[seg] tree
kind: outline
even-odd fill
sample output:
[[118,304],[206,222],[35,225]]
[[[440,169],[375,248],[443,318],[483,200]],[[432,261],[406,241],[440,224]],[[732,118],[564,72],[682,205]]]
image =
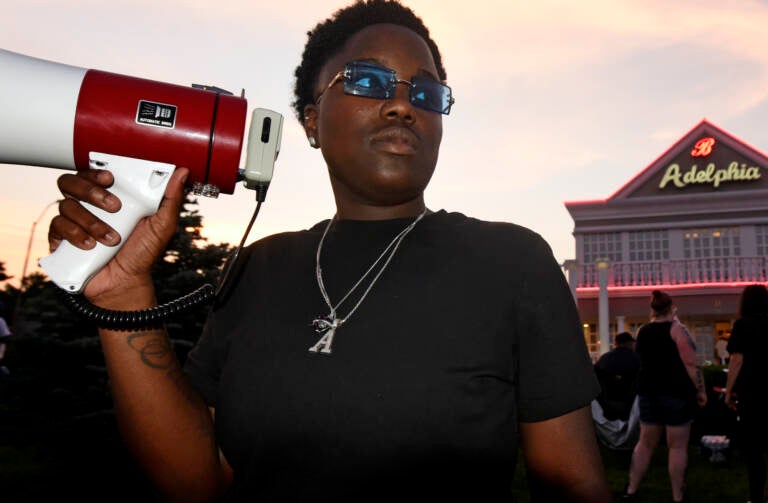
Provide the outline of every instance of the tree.
[[[216,286],[223,265],[233,249],[228,243],[210,244],[200,233],[203,226],[202,218],[197,209],[189,207],[197,205],[197,199],[186,196],[177,226],[177,231],[166,249],[163,257],[155,266],[153,274],[159,302],[166,302],[183,296],[208,283]],[[199,337],[204,323],[209,311],[209,305],[203,305],[175,316],[166,322],[167,329],[182,359],[188,349]]]
[[[177,231],[167,247],[162,258],[154,267],[153,275],[159,301],[166,302],[186,295],[206,283],[216,284],[223,264],[232,248],[228,243],[210,244],[202,235],[203,219],[196,208],[197,200],[187,196],[184,201],[177,227]],[[61,293],[42,273],[33,273],[22,279],[21,290],[0,292],[0,299],[8,298],[9,304],[19,302],[16,333],[21,336],[41,337],[50,341],[56,340],[66,342],[97,337],[95,325],[72,314],[60,300]],[[179,356],[184,357],[188,348],[198,339],[208,312],[208,306],[204,305],[187,312],[177,314],[166,323],[171,339],[182,349]]]
[[[41,273],[33,273],[23,278],[20,291],[6,285],[6,291],[0,291],[0,298],[18,305],[11,355],[13,364],[19,368],[21,375],[26,370],[44,380],[55,379],[64,387],[66,379],[52,377],[60,373],[71,376],[84,369],[94,377],[106,381],[106,376],[95,323],[82,318],[70,311],[61,299],[65,294]],[[216,283],[222,265],[231,248],[227,243],[209,244],[201,234],[202,217],[196,209],[189,207],[198,204],[195,199],[187,197],[184,202],[176,233],[153,271],[159,301],[164,302],[186,295],[206,282]],[[170,336],[182,361],[193,343],[199,338],[209,307],[204,305],[191,311],[178,314],[166,322]],[[63,395],[82,396],[80,391],[73,389]],[[98,407],[104,407],[101,400]],[[83,383],[78,380],[77,386]]]
[[14,276],[8,276],[5,270],[5,263],[1,261],[0,262],[0,282],[5,281],[12,278]]
[[[0,305],[3,305],[0,309],[0,316],[4,317],[7,323],[12,323],[12,313],[14,313],[19,290],[11,285],[7,283],[1,291],[0,289]],[[5,263],[0,260],[0,283],[14,277],[9,275],[5,271]]]
[[[9,344],[8,363],[11,374],[0,381],[0,452],[22,453],[33,450],[40,465],[36,471],[28,469],[27,481],[0,477],[4,497],[25,494],[24,501],[48,499],[52,496],[73,495],[84,501],[97,501],[107,491],[119,486],[125,489],[121,495],[126,501],[143,501],[149,499],[149,490],[118,437],[108,385],[108,379],[95,325],[71,313],[59,297],[64,294],[40,272],[24,277],[19,291],[7,285],[0,297],[19,298],[18,325]],[[215,284],[223,263],[232,248],[227,243],[209,244],[201,234],[202,218],[194,207],[197,201],[186,197],[180,217],[177,232],[153,270],[159,302],[165,302],[186,294],[207,282]],[[198,339],[209,308],[201,306],[167,321],[166,325],[180,359],[184,359],[189,348]],[[0,473],[15,473],[12,466],[3,466],[0,456]],[[85,476],[92,482],[82,485]],[[50,483],[39,484],[41,479]]]

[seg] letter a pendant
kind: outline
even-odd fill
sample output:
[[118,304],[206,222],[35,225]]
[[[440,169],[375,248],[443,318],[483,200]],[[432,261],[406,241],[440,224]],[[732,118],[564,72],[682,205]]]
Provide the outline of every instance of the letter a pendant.
[[313,324],[317,332],[323,334],[322,336],[315,345],[309,348],[309,352],[314,353],[332,354],[331,348],[336,329],[337,329],[340,324],[338,319],[334,318],[331,320],[325,317],[314,320]]

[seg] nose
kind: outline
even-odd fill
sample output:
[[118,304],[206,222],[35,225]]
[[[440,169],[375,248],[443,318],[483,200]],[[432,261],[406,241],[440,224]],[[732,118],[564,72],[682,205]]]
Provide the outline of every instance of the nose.
[[411,84],[407,80],[398,79],[397,84],[403,84],[396,86],[395,92],[392,98],[385,100],[381,108],[381,113],[384,118],[389,119],[399,119],[407,123],[411,123],[415,120],[414,113],[414,108],[409,99]]

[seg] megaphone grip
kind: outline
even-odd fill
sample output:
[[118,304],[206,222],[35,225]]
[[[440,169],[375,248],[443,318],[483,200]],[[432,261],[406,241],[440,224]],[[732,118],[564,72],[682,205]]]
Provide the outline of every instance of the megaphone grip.
[[120,244],[111,247],[98,243],[92,250],[83,250],[65,241],[49,256],[40,260],[40,265],[56,285],[70,293],[79,293],[93,276],[106,265],[121,247],[141,219],[155,213],[164,194],[168,182],[176,166],[169,164],[98,153],[90,153],[91,167],[109,170],[114,176],[114,185],[108,189],[122,201],[121,209],[115,213],[108,213],[87,203],[81,203],[84,207],[119,233],[122,238]]

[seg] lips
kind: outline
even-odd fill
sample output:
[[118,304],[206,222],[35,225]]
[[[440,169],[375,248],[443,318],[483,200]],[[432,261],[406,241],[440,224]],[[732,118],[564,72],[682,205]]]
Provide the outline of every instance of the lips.
[[378,131],[371,136],[371,142],[374,147],[384,152],[396,155],[411,155],[417,152],[420,142],[418,137],[410,128],[399,126],[390,126]]

